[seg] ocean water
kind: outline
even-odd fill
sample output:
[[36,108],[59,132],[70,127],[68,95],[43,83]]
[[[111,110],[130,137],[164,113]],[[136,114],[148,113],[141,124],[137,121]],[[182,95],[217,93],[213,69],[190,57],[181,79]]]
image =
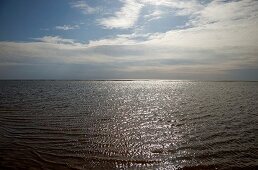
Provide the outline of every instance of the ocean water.
[[132,169],[258,169],[258,82],[209,82],[187,81],[0,81],[0,169]]

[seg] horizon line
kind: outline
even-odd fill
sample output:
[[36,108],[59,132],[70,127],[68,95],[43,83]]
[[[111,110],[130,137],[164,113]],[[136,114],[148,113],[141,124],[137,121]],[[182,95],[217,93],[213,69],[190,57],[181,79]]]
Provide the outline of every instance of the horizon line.
[[258,80],[201,80],[195,79],[197,80],[181,79],[0,79],[0,81],[167,81],[180,82],[178,81],[187,82],[187,81],[190,82],[258,82]]

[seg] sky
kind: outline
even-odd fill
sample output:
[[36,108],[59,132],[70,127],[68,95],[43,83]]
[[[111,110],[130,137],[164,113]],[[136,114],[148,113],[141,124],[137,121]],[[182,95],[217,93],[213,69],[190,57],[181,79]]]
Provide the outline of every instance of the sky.
[[252,0],[53,0],[0,0],[0,79],[78,79],[82,80],[103,79],[165,79],[188,80],[258,80],[258,0]]

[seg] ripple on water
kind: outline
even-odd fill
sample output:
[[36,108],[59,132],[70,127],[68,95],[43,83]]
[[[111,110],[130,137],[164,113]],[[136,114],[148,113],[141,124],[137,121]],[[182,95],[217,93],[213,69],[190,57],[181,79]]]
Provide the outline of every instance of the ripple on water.
[[14,169],[18,167],[25,169],[112,169],[153,169],[158,168],[163,169],[203,169],[258,168],[257,155],[258,149],[257,145],[258,95],[258,83],[238,82],[227,83],[221,82],[137,81],[104,82],[84,81],[23,81],[19,82],[5,81],[0,83],[0,122],[1,126],[0,131],[0,167]]

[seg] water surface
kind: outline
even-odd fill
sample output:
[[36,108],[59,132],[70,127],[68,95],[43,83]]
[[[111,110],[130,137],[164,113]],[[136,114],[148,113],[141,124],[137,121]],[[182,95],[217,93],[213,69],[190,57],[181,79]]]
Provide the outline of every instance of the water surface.
[[5,169],[123,169],[237,169],[258,169],[258,82],[202,82],[180,81],[0,81],[0,168]]

